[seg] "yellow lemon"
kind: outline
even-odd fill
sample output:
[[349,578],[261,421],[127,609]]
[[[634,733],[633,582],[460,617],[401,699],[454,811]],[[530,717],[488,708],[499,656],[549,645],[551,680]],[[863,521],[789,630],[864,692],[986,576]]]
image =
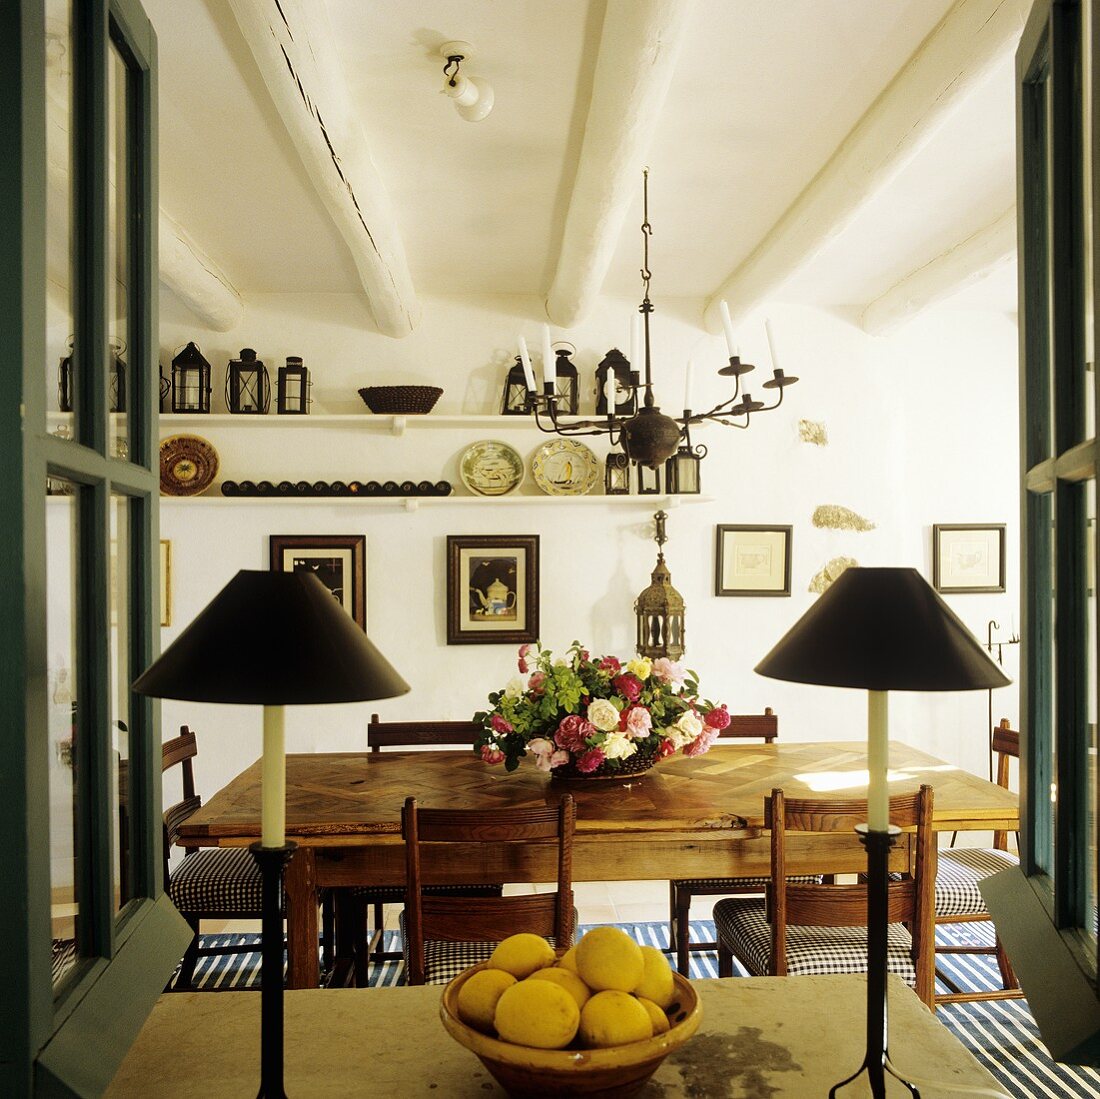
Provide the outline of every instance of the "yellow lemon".
[[653,1001],[638,995],[637,1000],[648,1012],[653,1029],[653,1035],[657,1036],[666,1032],[670,1029],[670,1023],[664,1011]]
[[576,1034],[581,1016],[575,1000],[565,989],[547,980],[531,981],[524,980],[505,989],[497,1003],[494,1022],[499,1037],[505,1041],[526,1046],[545,1049],[560,1049],[568,1045]]
[[565,989],[576,1001],[578,1008],[582,1008],[592,993],[577,974],[568,969],[557,967],[549,967],[539,970],[532,974],[529,980],[545,980],[556,984]]
[[633,990],[636,996],[650,1000],[662,1009],[666,1009],[672,1002],[675,996],[675,988],[671,968],[666,957],[659,949],[649,945],[640,947],[643,956],[644,970],[643,977]]
[[466,1024],[484,1033],[492,1034],[494,1029],[494,1016],[498,1000],[505,990],[516,983],[516,978],[510,973],[497,969],[485,969],[474,974],[465,981],[459,990],[457,1001],[458,1015]]
[[642,979],[645,967],[641,949],[633,939],[619,928],[604,925],[587,932],[577,945],[576,966],[579,975],[589,987],[596,991],[611,990],[632,992]]
[[580,1035],[585,1046],[592,1048],[601,1048],[620,1045],[651,1038],[653,1034],[653,1025],[648,1011],[641,1002],[627,992],[608,990],[594,994],[580,1011]]
[[537,970],[554,963],[555,959],[554,950],[544,938],[530,933],[520,933],[509,937],[498,943],[491,956],[488,963],[491,968],[503,970],[522,980]]
[[557,961],[557,966],[575,973],[577,972],[576,959],[576,946],[573,946],[564,953]]

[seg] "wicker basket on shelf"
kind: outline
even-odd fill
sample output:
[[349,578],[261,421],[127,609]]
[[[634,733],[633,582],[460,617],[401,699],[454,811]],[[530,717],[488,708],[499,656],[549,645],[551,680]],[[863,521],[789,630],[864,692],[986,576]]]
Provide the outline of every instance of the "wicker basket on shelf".
[[360,388],[358,392],[371,412],[377,414],[395,415],[426,414],[432,410],[443,391],[441,387],[421,385],[391,385]]

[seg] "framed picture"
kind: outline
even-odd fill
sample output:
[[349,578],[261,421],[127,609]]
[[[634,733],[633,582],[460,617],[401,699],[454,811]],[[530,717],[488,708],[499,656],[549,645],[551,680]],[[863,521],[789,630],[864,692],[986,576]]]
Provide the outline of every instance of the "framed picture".
[[539,629],[538,555],[540,538],[536,535],[506,536],[447,536],[447,644],[487,644],[528,642],[537,640]]
[[933,586],[940,593],[1001,592],[1006,591],[1005,550],[1006,524],[935,524],[933,528]]
[[717,529],[715,596],[791,596],[791,526],[741,525],[719,525]]
[[274,571],[306,571],[315,574],[353,618],[360,627],[365,629],[365,535],[303,536],[271,535],[270,540],[270,568]]
[[171,545],[171,541],[166,539],[160,539],[160,626],[171,626],[172,620]]

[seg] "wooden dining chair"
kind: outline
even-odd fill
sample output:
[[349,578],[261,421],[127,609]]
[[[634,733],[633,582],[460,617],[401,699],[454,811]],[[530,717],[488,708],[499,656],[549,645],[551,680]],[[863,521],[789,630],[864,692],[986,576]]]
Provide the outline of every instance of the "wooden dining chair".
[[[946,848],[940,851],[935,886],[935,921],[937,925],[992,921],[979,887],[983,880],[996,873],[1019,865],[1018,856],[1008,851],[1008,832],[994,831],[992,848]],[[1001,989],[963,992],[943,967],[937,967],[936,976],[950,991],[936,994],[936,1004],[1023,997],[1018,980],[998,936],[994,929],[994,944],[936,944],[936,954],[993,955],[996,959],[1002,982]],[[992,750],[996,758],[996,782],[1008,790],[1010,759],[1019,759],[1019,732],[1012,730],[1006,717],[992,731]]]
[[[337,892],[337,906],[345,913],[343,922],[352,922],[352,936],[349,944],[356,972],[356,983],[365,986],[367,982],[367,962],[401,959],[404,951],[387,951],[382,948],[385,905],[405,903],[404,886],[365,886]],[[377,714],[372,714],[367,728],[368,748],[372,754],[381,752],[383,748],[431,749],[454,748],[473,748],[474,743],[483,730],[480,724],[470,721],[417,721],[383,722]],[[471,897],[500,897],[503,886],[499,883],[475,883],[467,885],[437,886],[429,887],[430,893]],[[370,943],[365,938],[366,919],[365,911],[368,906],[373,910]],[[351,904],[344,909],[344,901],[350,899]]]
[[[576,814],[572,795],[564,794],[557,805],[523,809],[456,810],[419,808],[415,798],[407,798],[402,811],[402,833],[405,843],[408,898],[401,917],[407,984],[444,984],[461,971],[488,958],[499,941],[515,933],[528,932],[546,937],[556,948],[571,946],[575,929],[572,886],[572,853]],[[517,896],[461,897],[430,893],[424,882],[423,858],[426,850],[445,844],[479,845],[504,843],[553,844],[557,847],[557,888],[552,892]]]
[[[719,901],[715,906],[720,976],[732,976],[735,956],[754,977],[867,972],[867,884],[791,883],[786,874],[786,839],[789,832],[832,833],[849,831],[867,818],[866,800],[785,799],[782,789],[775,789],[764,803],[765,826],[771,830],[771,878],[765,899],[735,897]],[[890,823],[905,829],[915,829],[915,853],[911,875],[889,881],[888,969],[907,981],[926,1005],[933,1007],[934,979],[933,895],[935,850],[932,822],[933,790],[923,785],[918,793],[890,798]],[[822,864],[822,872],[839,869]]]
[[[678,972],[689,977],[690,953],[717,949],[717,942],[711,941],[694,943],[690,942],[690,912],[693,896],[720,896],[734,894],[761,894],[770,881],[766,877],[736,878],[699,878],[671,880],[669,884],[669,936],[670,952],[675,954]],[[719,733],[719,738],[739,739],[759,739],[770,745],[778,738],[778,719],[771,707],[766,707],[762,714],[744,714],[730,715],[729,725]],[[799,876],[793,880],[809,882],[819,880],[811,877]]]

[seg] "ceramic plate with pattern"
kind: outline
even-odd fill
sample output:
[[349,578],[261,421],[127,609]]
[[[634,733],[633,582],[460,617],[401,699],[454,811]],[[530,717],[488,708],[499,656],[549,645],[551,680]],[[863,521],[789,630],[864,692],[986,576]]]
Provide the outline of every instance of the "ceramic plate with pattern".
[[600,463],[592,451],[584,444],[570,438],[561,438],[544,443],[532,456],[532,472],[536,484],[545,494],[561,496],[585,495],[589,493],[600,479],[601,472]]
[[472,445],[463,453],[459,465],[460,477],[465,486],[473,493],[485,496],[499,496],[509,493],[522,482],[525,474],[524,462],[518,452],[506,443],[493,440],[483,440]]
[[208,440],[198,436],[182,434],[165,438],[160,444],[160,486],[163,494],[175,496],[189,496],[201,493],[213,482],[219,467],[219,458],[216,450]]

